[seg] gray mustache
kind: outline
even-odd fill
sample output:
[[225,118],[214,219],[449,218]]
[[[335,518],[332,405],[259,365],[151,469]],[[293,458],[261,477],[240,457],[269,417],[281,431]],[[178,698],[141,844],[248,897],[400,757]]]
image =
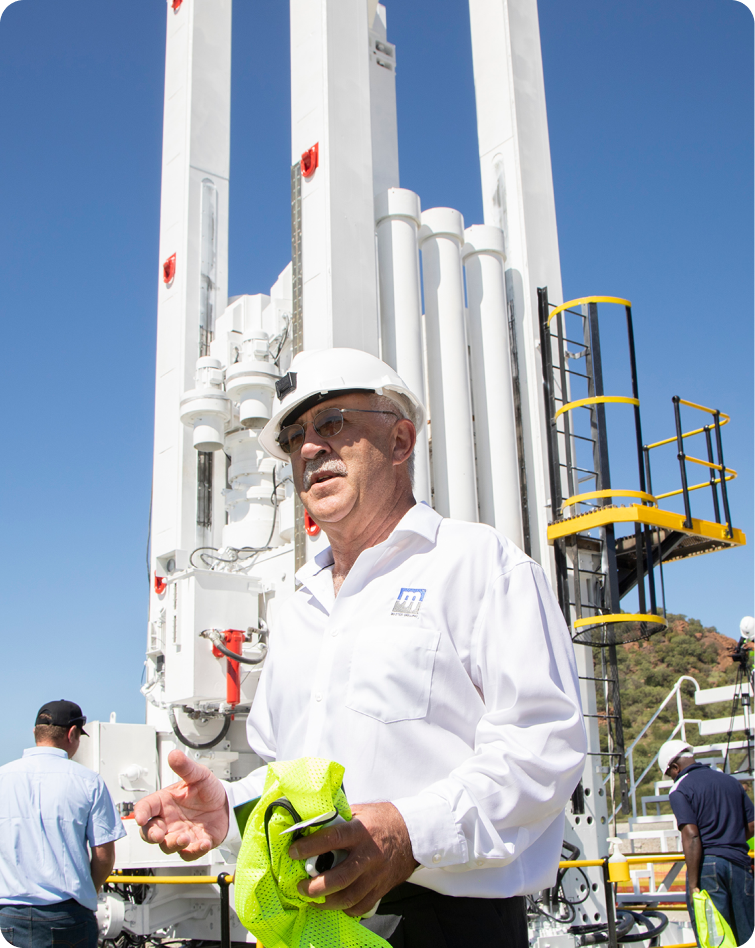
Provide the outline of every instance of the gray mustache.
[[340,458],[326,458],[311,459],[306,462],[303,477],[303,488],[305,492],[311,488],[312,484],[312,476],[318,472],[323,471],[340,475],[347,475],[347,470],[345,464]]

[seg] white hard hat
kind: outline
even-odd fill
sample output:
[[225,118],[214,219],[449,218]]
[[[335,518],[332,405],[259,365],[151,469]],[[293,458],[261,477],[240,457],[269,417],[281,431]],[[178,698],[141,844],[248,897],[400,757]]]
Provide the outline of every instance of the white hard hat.
[[681,740],[676,739],[668,741],[661,746],[658,756],[658,761],[659,767],[665,776],[670,765],[679,757],[683,755],[686,750],[691,757],[693,754],[693,747],[689,744]]
[[334,348],[303,351],[294,357],[288,372],[276,382],[277,408],[259,436],[259,442],[270,455],[286,461],[290,457],[278,446],[277,437],[284,421],[298,409],[297,414],[302,414],[313,406],[342,392],[368,392],[391,397],[411,416],[417,430],[425,423],[425,410],[421,402],[391,367],[374,356],[364,351],[346,348]]

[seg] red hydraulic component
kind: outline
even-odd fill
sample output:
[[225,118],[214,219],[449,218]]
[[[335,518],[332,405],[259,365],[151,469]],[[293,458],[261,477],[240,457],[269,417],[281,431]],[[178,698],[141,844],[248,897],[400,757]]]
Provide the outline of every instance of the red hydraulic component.
[[154,577],[154,586],[156,594],[160,595],[164,592],[167,586],[167,579],[159,576],[155,572]]
[[181,5],[183,1],[184,0],[172,0],[171,6],[175,13],[176,12],[177,12]]
[[[240,701],[240,687],[239,662],[226,657],[227,665],[227,684],[226,701],[231,707],[235,707]],[[245,634],[242,630],[230,629],[222,632],[225,647],[236,654],[241,654],[242,644],[245,640]],[[223,653],[215,646],[213,646],[213,655],[217,657],[223,657]]]
[[319,163],[319,143],[316,143],[307,151],[302,154],[300,166],[302,176],[308,178],[313,175]]
[[165,284],[170,284],[174,278],[176,267],[176,254],[174,253],[163,262],[163,280]]
[[309,536],[313,537],[318,535],[320,531],[320,527],[316,523],[310,516],[308,512],[305,509],[304,516],[304,521],[305,531]]

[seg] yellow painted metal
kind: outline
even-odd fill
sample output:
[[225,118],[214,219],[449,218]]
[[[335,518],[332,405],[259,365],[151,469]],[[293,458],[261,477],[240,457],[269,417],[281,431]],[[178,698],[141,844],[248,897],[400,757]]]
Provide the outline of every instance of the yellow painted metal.
[[656,498],[649,493],[637,490],[623,489],[605,489],[596,491],[586,492],[567,498],[561,505],[561,511],[568,507],[582,502],[587,499],[595,499],[613,497],[635,497],[656,505]]
[[710,461],[706,461],[702,459],[699,459],[689,455],[685,455],[685,460],[689,462],[695,463],[708,468],[720,471],[724,470],[727,472],[737,473],[721,465],[716,464]]
[[[677,442],[676,435],[672,437],[647,445],[647,449],[653,449],[668,444]],[[680,403],[715,415],[715,411],[685,400],[680,399]],[[722,412],[719,412],[719,426],[722,427],[730,422],[730,416]],[[706,429],[702,427],[682,434],[682,439],[703,433]]]
[[610,614],[585,617],[575,620],[573,624],[574,629],[601,625],[609,623],[630,622],[645,622],[662,625],[666,629],[667,623],[665,617],[651,614]]
[[685,515],[650,506],[635,504],[626,506],[604,507],[560,521],[548,525],[548,540],[552,541],[561,537],[589,531],[613,523],[640,523],[680,532],[693,536],[701,536],[733,546],[740,546],[746,543],[746,536],[740,529],[732,528],[732,537],[726,536],[727,525],[708,521],[692,518],[692,527],[688,529],[684,525]]
[[147,885],[170,884],[170,885],[181,884],[191,885],[196,884],[218,884],[218,876],[133,876],[116,874],[108,877],[106,882],[110,884],[140,884]]
[[602,302],[613,303],[631,307],[631,302],[625,299],[609,296],[590,296],[571,300],[553,309],[548,318],[548,324],[557,315],[561,312],[576,306],[586,304],[593,302]]
[[[683,489],[680,489],[656,495],[658,500],[683,494]],[[706,481],[692,486],[688,486],[687,491],[689,492],[711,486],[711,481]],[[731,474],[724,477],[725,481],[729,481],[734,479],[738,476],[736,471],[727,468],[726,470]],[[720,484],[720,478],[716,478],[713,482],[715,484]]]
[[624,403],[639,406],[640,402],[636,398],[624,396],[609,396],[604,395],[585,398],[573,401],[565,404],[554,413],[554,420],[566,412],[578,407],[582,407],[595,404],[608,403]]
[[[672,853],[670,854],[664,854],[641,856],[627,856],[627,864],[638,864],[676,862],[684,861],[684,853]],[[559,868],[588,867],[595,867],[602,866],[605,861],[601,859],[595,860],[584,859],[582,860],[565,860],[559,862]]]
[[[680,398],[679,403],[687,406],[710,414],[715,415],[717,410]],[[723,413],[718,413],[723,416]]]

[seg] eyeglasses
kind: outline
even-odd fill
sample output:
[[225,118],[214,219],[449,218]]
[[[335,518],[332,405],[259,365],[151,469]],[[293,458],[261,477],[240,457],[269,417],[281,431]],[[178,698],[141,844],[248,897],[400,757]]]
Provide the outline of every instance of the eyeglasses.
[[[341,432],[344,422],[343,413],[350,412],[388,414],[400,417],[396,412],[375,410],[328,408],[317,414],[311,423],[316,433],[324,439],[329,439]],[[306,426],[296,423],[282,428],[277,437],[277,443],[285,453],[291,455],[300,449],[304,442],[306,434]]]

